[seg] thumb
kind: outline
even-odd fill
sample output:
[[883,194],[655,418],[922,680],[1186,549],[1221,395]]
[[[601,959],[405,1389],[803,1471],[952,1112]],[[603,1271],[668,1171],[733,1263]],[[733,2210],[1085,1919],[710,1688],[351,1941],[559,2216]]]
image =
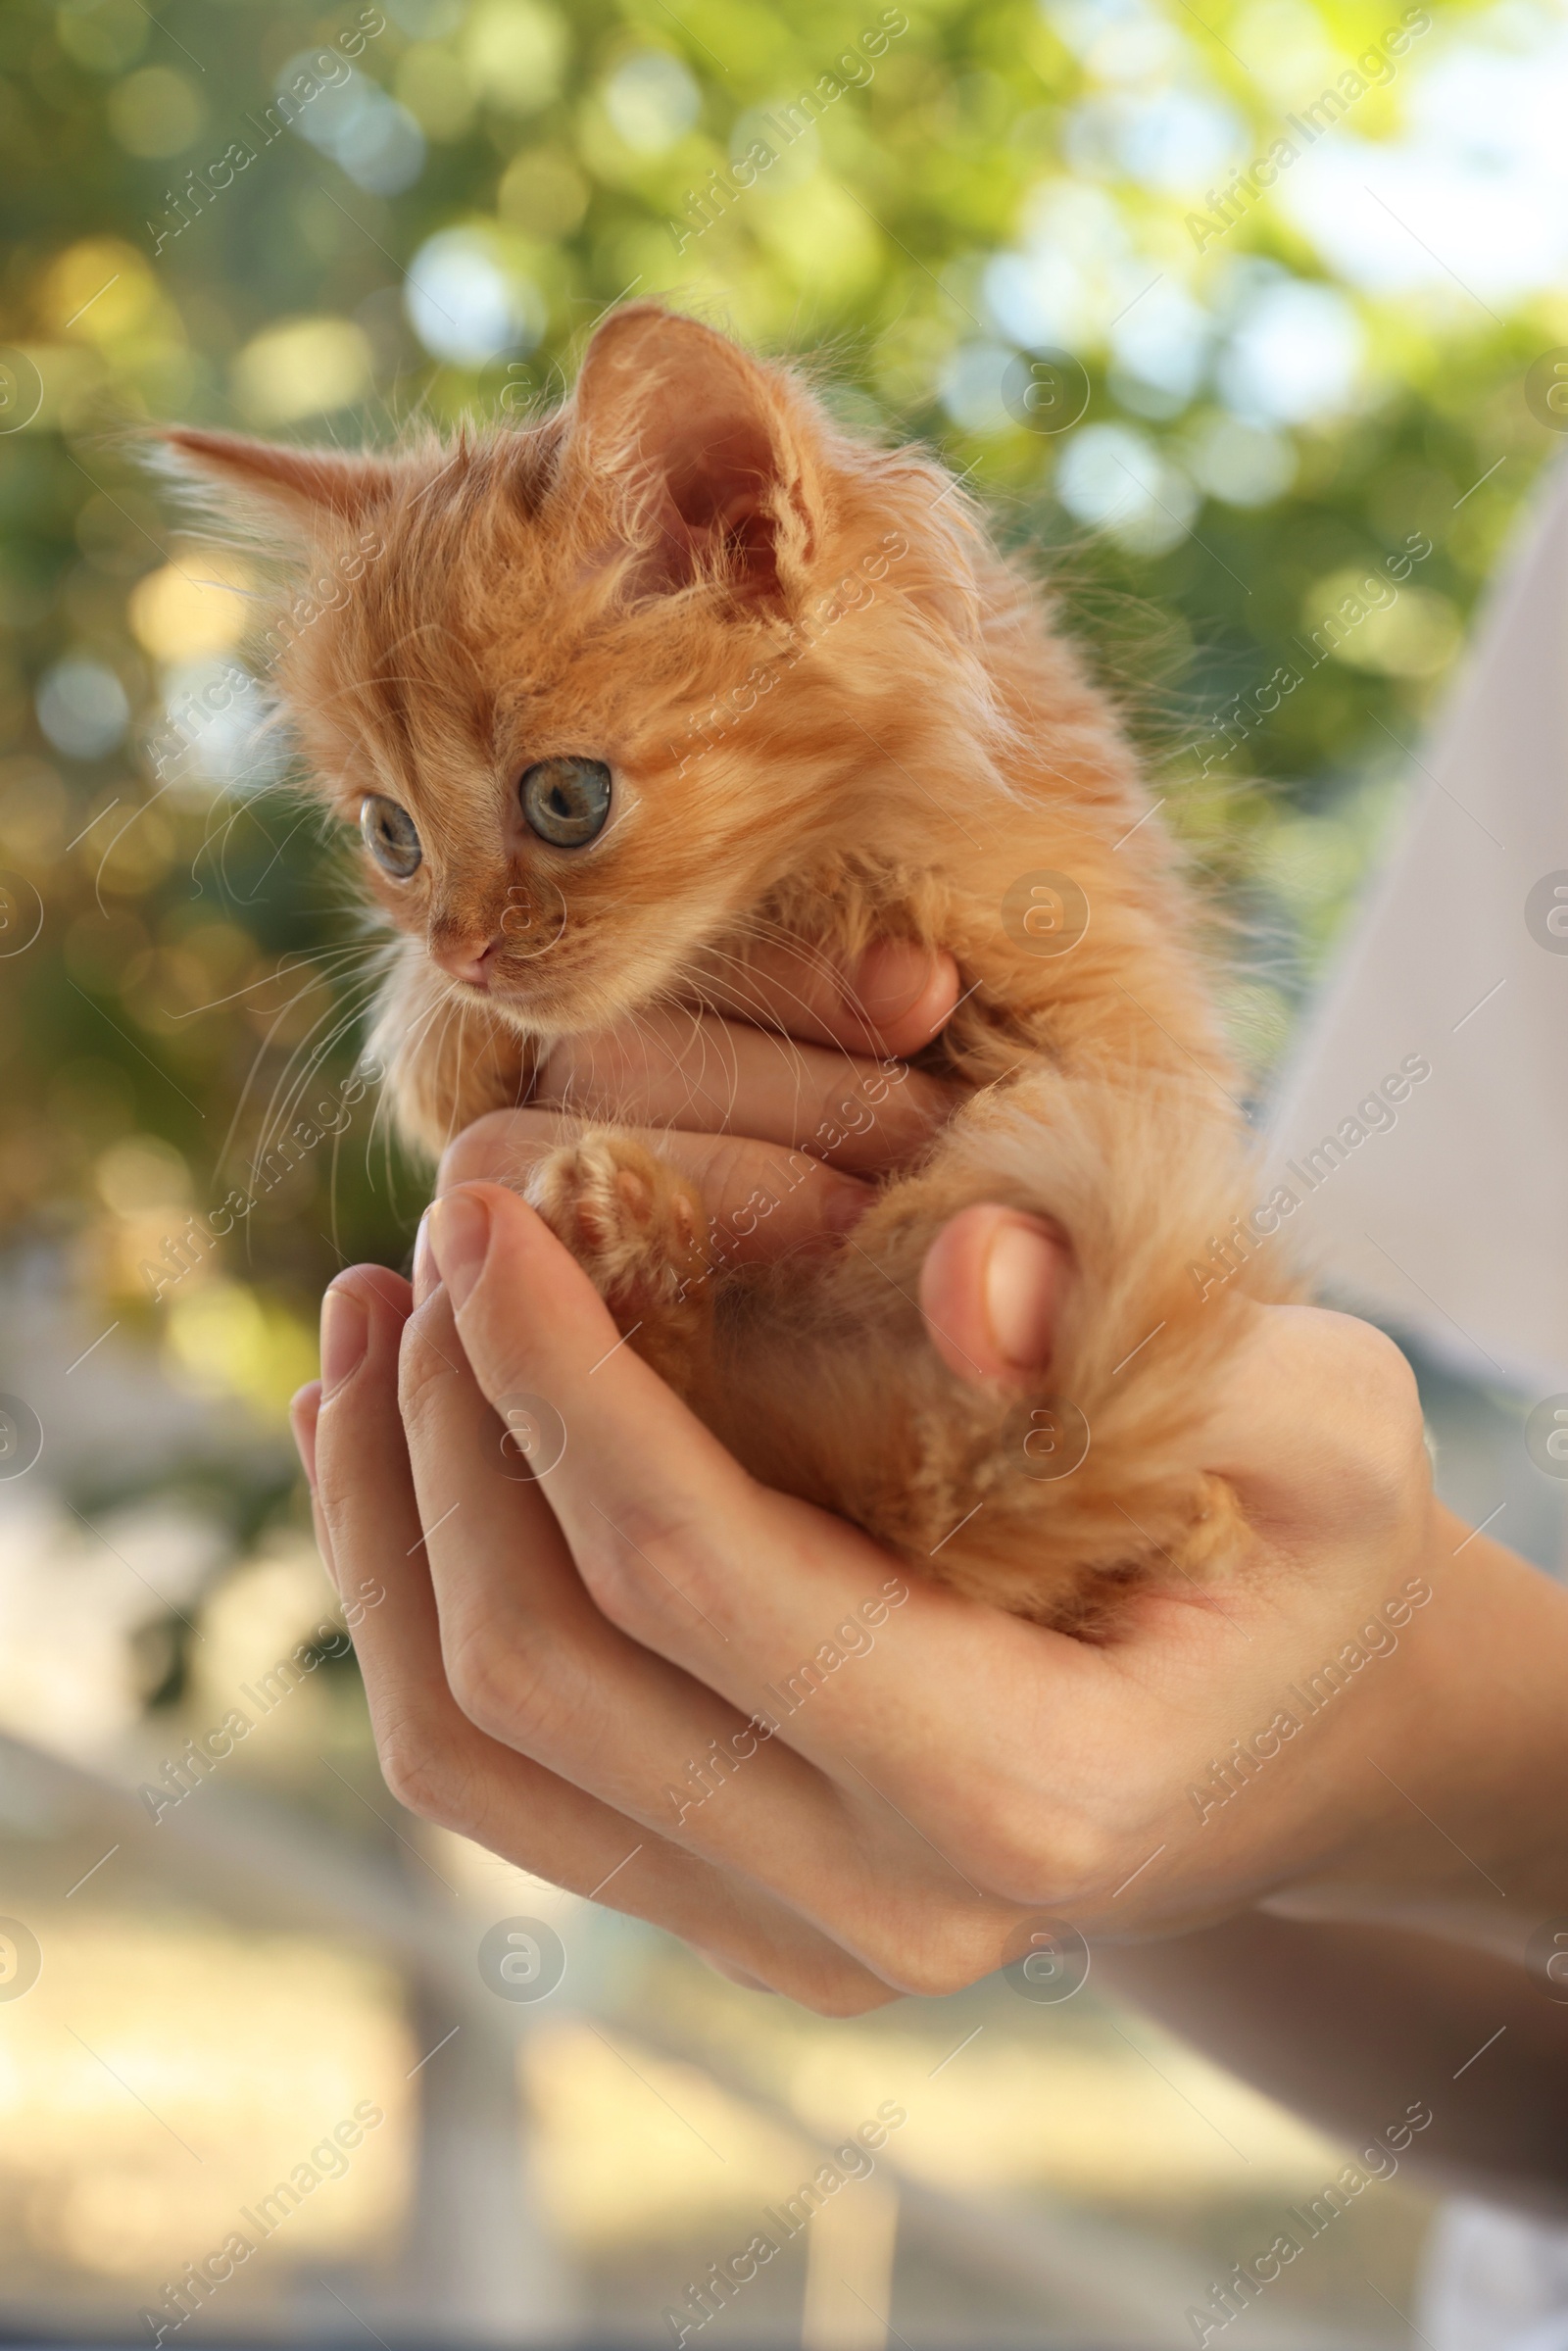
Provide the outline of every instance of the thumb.
[[1041,1219],[993,1203],[978,1203],[959,1212],[944,1227],[927,1252],[921,1274],[918,1297],[933,1346],[952,1369],[966,1377],[1015,1378],[1048,1367],[1057,1317],[1071,1268],[1070,1254],[1059,1235]]

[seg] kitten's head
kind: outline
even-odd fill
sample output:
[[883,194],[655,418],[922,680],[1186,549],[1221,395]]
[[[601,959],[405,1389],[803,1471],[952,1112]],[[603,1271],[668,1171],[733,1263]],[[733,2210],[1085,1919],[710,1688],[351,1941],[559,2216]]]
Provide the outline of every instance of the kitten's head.
[[835,429],[801,383],[697,322],[641,303],[616,312],[593,336],[571,400],[545,419],[368,455],[281,447],[192,429],[167,435],[176,465],[310,559],[309,585],[273,633],[279,687],[319,787],[338,814],[363,827],[365,878],[392,924],[423,945],[459,1002],[482,1004],[534,1035],[557,1036],[609,1021],[679,985],[690,956],[807,857],[845,847],[869,815],[863,782],[886,741],[906,752],[909,692],[940,656],[932,632],[968,633],[967,522],[934,466],[854,445]]

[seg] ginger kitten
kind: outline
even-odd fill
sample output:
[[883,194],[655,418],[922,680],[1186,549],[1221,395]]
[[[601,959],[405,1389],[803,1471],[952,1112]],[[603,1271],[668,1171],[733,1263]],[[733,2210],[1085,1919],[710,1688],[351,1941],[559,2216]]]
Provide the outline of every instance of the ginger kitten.
[[[525,1100],[537,1056],[556,1040],[736,984],[758,943],[790,940],[836,962],[884,935],[944,945],[958,960],[963,1001],[924,1062],[961,1089],[961,1107],[910,1172],[888,1180],[848,1245],[765,1268],[736,1266],[681,1176],[630,1136],[594,1124],[536,1170],[528,1190],[649,1358],[760,1478],[842,1511],[917,1567],[1023,1615],[1087,1627],[1128,1581],[1222,1573],[1246,1542],[1234,1495],[1200,1467],[1193,1432],[1248,1299],[1287,1294],[1253,1224],[1226,1282],[1194,1273],[1244,1209],[1245,1141],[1171,856],[1114,715],[1028,580],[990,547],[973,506],[930,459],[862,444],[829,419],[803,381],[691,319],[638,302],[599,326],[568,403],[541,420],[363,455],[285,448],[197,429],[166,436],[176,463],[318,564],[358,574],[284,649],[277,682],[322,797],[365,836],[365,883],[401,941],[373,1030],[403,1135],[432,1157],[473,1117]],[[914,1299],[926,1246],[954,1211],[981,1200],[1016,1204],[1060,1228],[1077,1262],[1048,1377],[981,1387],[956,1378],[927,1344]],[[875,1084],[842,1107],[851,1126],[876,1117]],[[814,1145],[832,1157],[837,1112]]]

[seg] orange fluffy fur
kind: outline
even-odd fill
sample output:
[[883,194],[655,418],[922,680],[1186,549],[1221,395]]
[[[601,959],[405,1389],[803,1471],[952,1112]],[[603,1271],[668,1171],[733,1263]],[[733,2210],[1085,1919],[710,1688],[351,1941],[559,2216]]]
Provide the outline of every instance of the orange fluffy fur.
[[[881,935],[944,945],[958,960],[963,1001],[926,1061],[964,1091],[959,1111],[912,1170],[887,1180],[849,1247],[760,1269],[730,1264],[682,1181],[632,1140],[596,1127],[534,1173],[530,1194],[582,1257],[637,1345],[760,1477],[846,1513],[916,1566],[1017,1612],[1086,1626],[1129,1580],[1224,1572],[1246,1544],[1235,1497],[1200,1467],[1195,1429],[1248,1300],[1284,1293],[1264,1250],[1203,1296],[1190,1269],[1245,1207],[1246,1151],[1174,862],[1113,714],[1030,583],[991,548],[972,504],[929,459],[868,448],[831,422],[803,380],[694,321],[638,303],[600,326],[569,403],[541,421],[363,457],[283,449],[191,429],[167,436],[178,468],[223,490],[332,572],[365,539],[379,552],[286,649],[278,683],[322,793],[350,820],[368,792],[399,802],[418,827],[424,861],[401,884],[366,859],[367,882],[401,940],[374,1032],[404,1133],[430,1155],[479,1113],[523,1100],[541,1049],[662,1004],[699,1004],[716,981],[732,994],[757,945],[786,938],[837,963]],[[1054,1223],[1077,1260],[1048,1377],[1007,1385],[958,1379],[927,1345],[914,1299],[925,1249],[954,1211],[982,1200],[1013,1203]],[[606,760],[613,773],[613,820],[587,848],[550,849],[518,820],[517,777],[532,761],[567,753]],[[430,949],[493,944],[489,992],[446,976]]]

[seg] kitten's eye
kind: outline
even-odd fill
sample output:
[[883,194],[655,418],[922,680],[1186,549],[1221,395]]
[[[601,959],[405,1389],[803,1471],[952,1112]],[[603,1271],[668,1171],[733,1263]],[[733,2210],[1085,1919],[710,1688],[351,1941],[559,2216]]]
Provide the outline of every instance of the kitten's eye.
[[368,795],[363,800],[360,814],[361,832],[371,855],[386,872],[402,881],[412,877],[422,861],[422,848],[413,819],[397,803],[378,795]]
[[545,841],[564,848],[586,845],[602,831],[609,813],[612,794],[611,770],[603,761],[572,756],[545,759],[527,768],[520,779],[519,790],[522,810],[528,824]]

